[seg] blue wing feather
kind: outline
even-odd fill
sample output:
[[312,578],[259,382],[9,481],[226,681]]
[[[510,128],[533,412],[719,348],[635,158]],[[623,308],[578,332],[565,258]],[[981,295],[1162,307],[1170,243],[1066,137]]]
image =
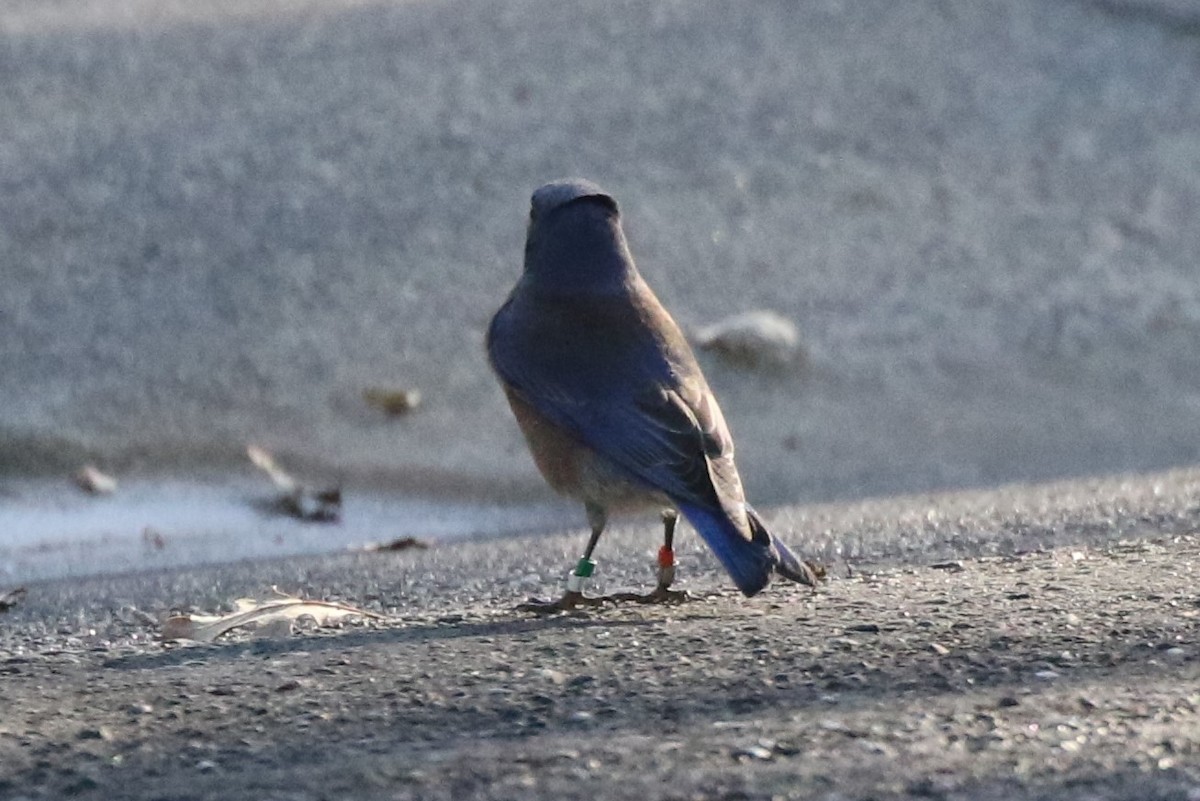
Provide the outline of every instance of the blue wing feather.
[[[714,485],[709,458],[732,455],[731,441],[714,402],[703,398],[709,392],[687,344],[671,322],[675,335],[665,344],[648,333],[651,329],[642,320],[620,319],[637,313],[627,300],[535,298],[540,307],[535,315],[505,307],[496,317],[489,335],[489,355],[493,366],[502,379],[545,417],[648,487],[662,491],[678,501],[719,509],[723,504],[720,489]],[[509,303],[530,303],[530,292]],[[700,398],[702,403],[688,404],[688,396]],[[740,504],[740,482],[733,488]]]

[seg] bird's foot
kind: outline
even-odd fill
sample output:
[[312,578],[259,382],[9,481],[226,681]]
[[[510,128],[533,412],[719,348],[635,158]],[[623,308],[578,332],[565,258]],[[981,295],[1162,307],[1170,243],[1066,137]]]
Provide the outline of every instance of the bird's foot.
[[604,598],[614,602],[632,602],[642,604],[677,604],[697,600],[697,598],[682,590],[671,590],[670,586],[674,581],[676,573],[674,553],[670,545],[664,545],[659,551],[657,559],[658,571],[658,584],[654,591],[647,593],[614,593]]
[[654,603],[673,604],[694,601],[700,599],[684,590],[671,590],[669,587],[660,585],[653,591],[645,595],[645,603]]
[[660,585],[650,592],[642,595],[638,598],[638,603],[649,604],[678,604],[698,600],[698,598],[690,594],[685,590],[671,590],[666,586]]
[[605,597],[592,597],[584,596],[582,592],[568,590],[558,601],[544,601],[533,599],[517,606],[517,611],[528,612],[541,615],[545,615],[569,611],[583,607],[600,607],[609,599]]
[[616,593],[606,596],[602,599],[616,603],[625,602],[630,602],[642,604],[677,604],[700,600],[697,596],[692,595],[685,590],[671,590],[666,586],[660,585],[654,590],[647,593],[634,593],[630,592]]
[[671,590],[670,586],[675,581],[676,571],[674,551],[669,544],[664,544],[657,554],[658,582],[655,590],[642,596],[640,602],[647,604],[674,604],[698,600],[683,590]]

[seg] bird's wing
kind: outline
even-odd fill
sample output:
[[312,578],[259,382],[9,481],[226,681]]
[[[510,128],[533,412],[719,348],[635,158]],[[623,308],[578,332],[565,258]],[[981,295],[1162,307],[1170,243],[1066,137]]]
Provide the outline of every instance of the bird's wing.
[[[509,386],[542,415],[646,485],[664,492],[676,501],[729,511],[736,519],[744,517],[742,488],[733,461],[733,443],[724,419],[685,343],[665,355],[661,342],[639,338],[606,338],[589,341],[585,349],[544,338],[535,349],[527,341],[512,351],[497,337],[490,344],[492,365]],[[629,331],[637,328],[605,326],[604,331]]]
[[686,378],[670,388],[662,388],[639,396],[635,403],[640,413],[640,429],[633,432],[639,441],[651,441],[654,448],[639,458],[627,460],[627,454],[636,451],[636,443],[625,444],[626,437],[615,440],[622,446],[623,453],[606,455],[640,477],[660,487],[679,500],[738,507],[743,499],[742,488],[733,460],[733,442],[720,409],[702,379]]

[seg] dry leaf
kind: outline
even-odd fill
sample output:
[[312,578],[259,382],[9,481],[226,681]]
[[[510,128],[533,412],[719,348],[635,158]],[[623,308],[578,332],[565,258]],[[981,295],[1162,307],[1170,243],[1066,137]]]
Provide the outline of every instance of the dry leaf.
[[7,612],[16,606],[25,599],[27,592],[26,588],[21,587],[0,594],[0,613]]
[[254,629],[254,637],[261,639],[268,639],[272,640],[288,638],[297,631],[292,620],[284,619],[277,619],[270,622],[259,625]]
[[278,497],[273,506],[275,511],[306,522],[318,522],[322,523],[337,522],[340,518],[342,497],[340,488],[316,491],[302,488],[297,492]]
[[413,410],[421,403],[421,394],[419,390],[393,390],[378,388],[369,388],[363,391],[363,399],[369,405],[384,412],[390,416],[400,416]]
[[271,508],[275,511],[308,522],[336,522],[340,517],[343,491],[338,487],[323,489],[312,489],[302,484],[279,466],[271,454],[258,446],[250,445],[247,449],[247,454],[252,463],[266,474],[282,494],[276,498]]
[[402,537],[383,543],[374,543],[366,545],[363,550],[370,552],[395,551],[401,551],[413,549],[424,550],[430,547],[428,543],[415,537],[410,536]]
[[82,491],[95,495],[107,495],[113,493],[117,487],[116,479],[104,473],[92,465],[85,465],[71,477],[73,481]]
[[[385,619],[382,615],[339,603],[305,599],[284,595],[277,599],[262,601],[251,599],[239,599],[234,603],[235,611],[225,615],[174,615],[167,618],[163,624],[162,640],[188,640],[211,643],[224,634],[236,628],[252,625],[260,626],[294,621],[305,617],[312,618],[319,627],[354,616],[376,619]],[[272,628],[275,633],[281,628]]]
[[300,484],[289,474],[277,465],[272,455],[258,446],[250,445],[247,449],[247,455],[253,464],[268,475],[271,480],[281,491],[289,493],[294,492],[300,489]]

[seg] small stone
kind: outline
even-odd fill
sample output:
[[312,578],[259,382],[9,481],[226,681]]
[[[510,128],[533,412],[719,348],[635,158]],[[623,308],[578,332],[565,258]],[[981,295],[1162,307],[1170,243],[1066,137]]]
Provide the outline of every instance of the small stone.
[[388,416],[395,417],[403,415],[417,408],[421,402],[421,392],[415,389],[367,388],[362,393],[363,400],[366,404],[383,412]]
[[776,368],[792,365],[803,367],[805,355],[796,326],[787,318],[769,310],[757,310],[736,315],[695,331],[693,341],[700,349],[713,351],[732,363],[740,366]]
[[770,749],[766,748],[761,745],[757,744],[739,748],[734,750],[733,755],[734,759],[741,761],[747,760],[768,761],[773,758],[774,752]]
[[108,741],[113,738],[111,730],[104,726],[92,728],[88,728],[81,730],[76,737],[81,740],[90,740],[95,739]]
[[957,573],[966,569],[961,561],[953,560],[955,561],[949,561],[931,564],[930,567],[931,569]]
[[947,647],[937,642],[933,642],[929,644],[929,649],[940,656],[945,656],[950,653],[950,649]]
[[871,623],[863,623],[850,626],[844,630],[848,633],[880,633],[880,628],[877,624]]
[[997,706],[1001,708],[1009,708],[1018,706],[1020,702],[1015,696],[1002,696],[997,702]]
[[567,676],[563,672],[547,668],[543,668],[541,672],[542,676],[547,679],[556,686],[561,686],[565,684],[567,680]]

